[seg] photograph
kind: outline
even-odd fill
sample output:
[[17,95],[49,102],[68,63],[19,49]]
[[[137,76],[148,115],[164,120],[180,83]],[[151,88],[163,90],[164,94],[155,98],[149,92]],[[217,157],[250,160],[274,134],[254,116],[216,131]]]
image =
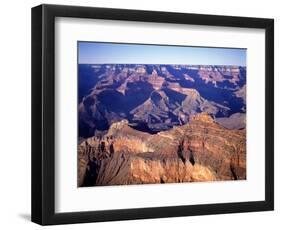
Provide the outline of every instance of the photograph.
[[78,156],[77,169],[77,181],[78,187],[118,185],[154,184],[246,180],[246,111],[247,107],[246,98],[246,78],[247,73],[246,60],[247,49],[243,48],[147,44],[114,43],[89,41],[77,41],[77,76],[78,88],[77,109],[78,123],[77,152]]
[[164,10],[147,7],[148,9],[81,6],[42,4],[32,8],[31,15],[31,154],[31,221],[41,225],[50,225],[176,217],[210,215],[214,218],[220,214],[274,211],[274,91],[274,17],[239,16],[235,13],[218,15]]

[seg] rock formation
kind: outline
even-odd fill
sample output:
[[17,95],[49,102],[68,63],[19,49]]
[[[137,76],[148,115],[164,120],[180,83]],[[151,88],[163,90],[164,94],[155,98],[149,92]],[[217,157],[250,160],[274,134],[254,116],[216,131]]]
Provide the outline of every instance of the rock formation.
[[[206,112],[216,118],[226,118],[236,113],[246,113],[246,67],[228,66],[173,65],[119,64],[101,64],[97,65],[85,64],[79,64],[79,106],[78,110],[79,116],[79,137],[86,138],[104,134],[112,124],[122,120],[127,119],[131,126],[138,130],[148,132],[152,134],[170,129],[174,126],[183,125],[189,122],[191,116],[198,113]],[[237,118],[239,123],[239,117],[233,116],[232,122]]]
[[128,121],[124,119],[118,122],[113,123],[105,134],[88,138],[80,143],[78,149],[78,186],[85,186],[113,185],[136,184],[165,183],[209,181],[246,179],[246,134],[245,130],[233,130],[227,129],[218,124],[207,113],[203,113],[195,114],[190,117],[190,121],[186,125],[175,126],[169,130],[151,134],[136,130],[130,126]]
[[234,113],[236,114],[232,114],[230,117],[226,117],[216,118],[216,122],[217,122],[224,127],[230,129],[242,129],[246,128],[246,114],[244,113]]

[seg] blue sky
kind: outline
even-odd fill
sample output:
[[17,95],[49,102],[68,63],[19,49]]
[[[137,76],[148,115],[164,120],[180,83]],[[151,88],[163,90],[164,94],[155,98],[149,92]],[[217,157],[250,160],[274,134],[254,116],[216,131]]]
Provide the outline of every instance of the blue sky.
[[78,64],[103,64],[107,63],[132,64],[167,64],[214,65],[233,65],[246,66],[246,49],[228,48],[220,48],[198,47],[178,46],[148,45],[113,43],[89,42],[78,41]]

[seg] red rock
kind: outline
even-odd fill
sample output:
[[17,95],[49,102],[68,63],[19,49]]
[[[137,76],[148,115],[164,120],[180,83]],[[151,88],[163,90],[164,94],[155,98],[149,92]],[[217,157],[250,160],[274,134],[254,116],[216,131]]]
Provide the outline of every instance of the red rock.
[[157,133],[153,135],[135,130],[129,126],[126,120],[112,124],[107,134],[100,139],[95,137],[87,139],[79,145],[79,154],[78,183],[80,186],[101,185],[138,184],[151,183],[168,183],[205,181],[246,179],[246,135],[245,130],[232,130],[226,129],[219,125],[206,113],[201,113],[192,117],[190,123],[182,126],[176,126],[170,130]]

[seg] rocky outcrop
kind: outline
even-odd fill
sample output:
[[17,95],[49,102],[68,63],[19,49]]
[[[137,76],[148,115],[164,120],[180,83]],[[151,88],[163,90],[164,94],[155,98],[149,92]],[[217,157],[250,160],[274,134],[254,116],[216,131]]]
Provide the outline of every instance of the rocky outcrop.
[[227,117],[217,118],[216,121],[217,122],[224,127],[230,129],[242,129],[246,128],[246,114],[244,113],[236,113],[234,114],[233,114],[229,117]]
[[180,126],[176,126],[167,131],[158,132],[157,134],[150,134],[136,130],[129,126],[128,121],[124,120],[113,124],[104,136],[88,138],[79,145],[78,152],[78,159],[79,163],[78,172],[78,186],[136,184],[189,182],[227,180],[237,180],[246,179],[246,135],[245,130],[234,130],[226,129],[218,124],[206,113],[201,113],[192,116],[188,124]]

